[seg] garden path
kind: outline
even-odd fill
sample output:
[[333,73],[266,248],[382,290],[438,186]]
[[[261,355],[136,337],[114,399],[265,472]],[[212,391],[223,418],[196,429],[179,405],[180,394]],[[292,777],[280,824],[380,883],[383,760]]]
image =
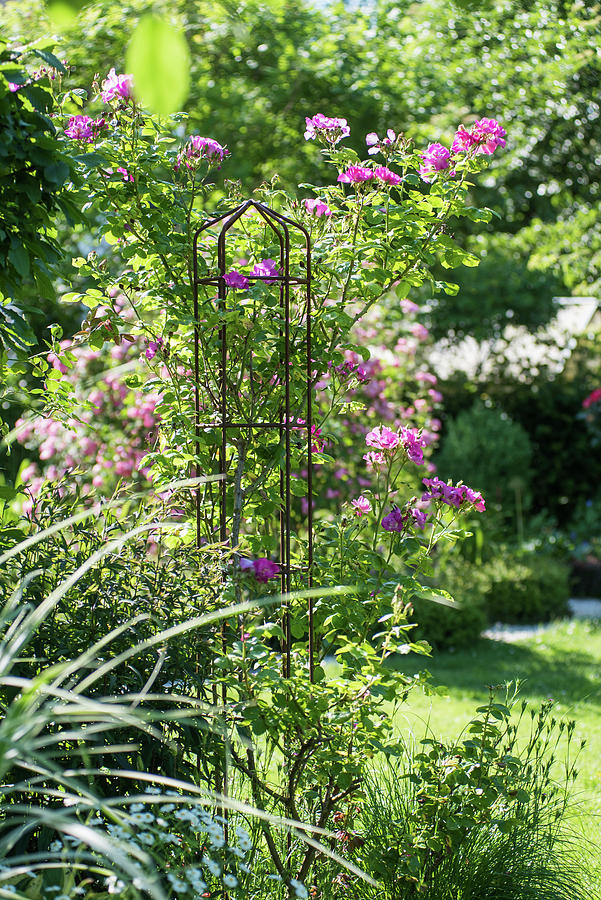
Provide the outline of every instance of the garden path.
[[[510,625],[501,623],[497,623],[483,633],[483,637],[508,643],[535,636],[546,631],[552,627],[554,623],[536,624],[532,625],[518,624]],[[572,617],[576,619],[601,619],[601,600],[590,598],[573,598],[568,601]]]

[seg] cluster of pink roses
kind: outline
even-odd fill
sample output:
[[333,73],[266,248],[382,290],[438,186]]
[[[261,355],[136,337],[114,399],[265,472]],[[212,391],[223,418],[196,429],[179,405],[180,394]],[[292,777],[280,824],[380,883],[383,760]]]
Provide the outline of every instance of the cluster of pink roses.
[[386,426],[379,426],[366,434],[366,445],[375,448],[375,451],[369,451],[364,458],[372,465],[382,465],[385,461],[384,454],[394,453],[401,445],[405,450],[410,461],[420,465],[424,463],[423,450],[427,445],[419,430],[408,427],[402,426],[396,432]]
[[248,288],[251,278],[269,282],[280,275],[280,271],[273,259],[265,259],[260,262],[255,264],[247,276],[237,270],[234,269],[224,275],[224,282],[229,287],[243,290]]
[[490,155],[499,147],[506,147],[506,132],[496,119],[483,118],[476,121],[468,131],[462,124],[456,133],[450,150],[439,143],[433,143],[428,146],[427,150],[420,154],[423,162],[419,170],[420,174],[425,181],[431,181],[436,173],[449,169],[452,154],[466,153],[470,152],[476,155],[483,154]]
[[[497,120],[485,117],[478,120],[468,130],[461,124],[454,137],[450,150],[438,142],[432,143],[421,153],[422,163],[419,172],[423,179],[429,182],[439,172],[449,169],[452,154],[466,153],[491,155],[498,147],[506,147],[506,131]],[[306,117],[305,140],[318,138],[333,146],[351,133],[346,119],[328,118],[320,113],[311,118]],[[338,177],[338,182],[356,184],[379,182],[393,186],[400,184],[402,177],[385,166],[371,168],[363,165],[351,164]],[[402,137],[389,128],[385,138],[380,139],[377,133],[371,132],[365,137],[369,156],[380,152],[387,156],[402,144]]]
[[209,166],[218,166],[219,168],[225,157],[229,155],[229,150],[214,139],[196,135],[192,135],[188,140],[184,148],[178,156],[175,166],[175,171],[179,171],[182,165],[189,170],[194,169],[200,162],[204,161],[208,162]]
[[424,478],[423,483],[429,490],[421,496],[423,501],[439,500],[448,505],[459,508],[465,504],[470,504],[473,508],[479,512],[485,512],[485,502],[481,493],[470,488],[462,484],[455,486],[451,483],[447,483],[436,477],[431,478]]
[[306,117],[306,129],[304,134],[305,140],[312,140],[317,138],[334,145],[351,133],[346,119],[327,117],[322,114],[316,114],[312,118]]
[[114,99],[127,100],[133,96],[133,76],[129,74],[116,74],[114,66],[109,72],[106,78],[102,83],[100,97],[103,102],[108,103]]
[[412,524],[422,530],[424,529],[427,519],[427,513],[416,507],[410,507],[404,512],[399,509],[396,505],[393,505],[391,512],[383,518],[381,524],[383,529],[389,532],[396,532],[400,533]]
[[97,138],[98,134],[106,125],[105,118],[100,118],[94,119],[85,115],[76,115],[70,117],[67,127],[65,129],[65,135],[73,140],[80,140],[89,143]]
[[384,166],[379,166],[372,169],[367,167],[356,165],[350,165],[346,171],[338,175],[338,182],[354,184],[377,181],[394,186],[400,184],[402,180],[401,176]]
[[[161,397],[155,391],[136,390],[127,386],[120,373],[106,369],[106,356],[100,351],[85,347],[73,347],[69,340],[61,342],[61,350],[72,357],[67,367],[53,352],[48,355],[48,362],[79,391],[83,382],[93,380],[94,385],[84,398],[92,405],[77,417],[65,421],[45,416],[20,418],[16,423],[17,440],[37,453],[41,464],[31,463],[22,470],[21,479],[30,496],[25,505],[25,512],[29,512],[45,481],[62,483],[67,476],[70,486],[79,488],[83,496],[106,495],[111,493],[119,479],[133,480],[146,487],[151,479],[151,471],[141,462],[155,441],[159,422],[157,407]],[[112,347],[110,355],[114,363],[121,365],[139,359],[144,344],[138,340]],[[156,353],[162,344],[160,340],[148,343],[145,355]]]

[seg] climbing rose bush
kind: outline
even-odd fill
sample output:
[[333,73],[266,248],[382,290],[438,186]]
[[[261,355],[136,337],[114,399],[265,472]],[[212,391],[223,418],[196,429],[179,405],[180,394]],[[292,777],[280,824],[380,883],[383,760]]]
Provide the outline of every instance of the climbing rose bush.
[[[137,103],[131,79],[112,70],[95,92],[87,117],[104,125],[62,123],[65,146],[72,149],[84,198],[99,222],[96,249],[74,261],[76,283],[62,300],[82,304],[88,311],[73,344],[53,346],[46,372],[47,418],[66,431],[42,435],[46,462],[60,453],[62,467],[90,491],[104,489],[103,478],[148,478],[159,495],[177,480],[196,474],[204,479],[196,491],[170,490],[169,501],[182,520],[181,540],[192,535],[203,552],[217,560],[222,577],[220,604],[261,597],[291,586],[276,610],[238,610],[206,650],[214,684],[208,704],[225,697],[221,734],[228,744],[228,762],[257,807],[324,829],[343,803],[358,797],[369,760],[376,752],[401,752],[391,731],[391,709],[419,680],[386,663],[392,653],[428,653],[427,643],[412,640],[409,616],[414,598],[449,595],[421,584],[434,549],[442,540],[462,538],[461,514],[484,509],[484,499],[469,487],[434,478],[428,456],[437,434],[437,411],[442,399],[423,352],[429,336],[410,293],[428,282],[433,292],[455,293],[455,285],[434,273],[478,262],[452,238],[452,224],[460,217],[486,222],[491,212],[473,209],[468,186],[505,139],[497,122],[482,119],[453,140],[445,166],[430,148],[417,148],[391,125],[384,137],[369,133],[365,160],[343,145],[351,127],[346,119],[319,113],[306,117],[304,136],[322,155],[332,174],[324,184],[304,187],[299,197],[264,184],[245,208],[237,185],[212,183],[227,171],[228,148],[206,135],[189,134],[183,114],[157,121]],[[284,852],[268,820],[257,837],[283,882],[297,893],[309,881],[317,853],[293,835]],[[79,366],[100,362],[86,356],[86,342],[93,354],[110,352],[128,371],[96,373],[99,395],[78,393]],[[282,473],[290,475],[290,578],[288,583],[280,545]],[[307,257],[302,229],[311,241],[311,349],[307,352]],[[270,209],[286,216],[291,251],[286,262]],[[92,430],[115,413],[110,426],[128,435],[128,442],[112,442]],[[314,502],[313,562],[309,571],[307,521]],[[339,667],[335,679],[325,677],[325,652],[334,653]],[[215,216],[229,227],[220,256]],[[266,773],[258,760],[278,758],[278,771]],[[284,364],[283,334],[290,336],[289,367]],[[68,457],[70,436],[84,463]],[[215,479],[225,469],[225,503]],[[221,436],[224,400],[231,427]],[[280,291],[285,271],[291,275],[289,294]],[[309,473],[314,475],[313,497],[308,495]],[[326,485],[342,493],[328,499]],[[281,314],[289,301],[289,321]]]

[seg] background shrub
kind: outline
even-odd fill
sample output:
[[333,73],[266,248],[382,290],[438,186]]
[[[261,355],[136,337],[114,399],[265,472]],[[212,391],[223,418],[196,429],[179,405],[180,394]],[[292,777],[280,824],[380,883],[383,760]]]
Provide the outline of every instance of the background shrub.
[[484,596],[489,622],[520,623],[534,623],[550,621],[555,618],[570,614],[567,602],[569,598],[569,567],[550,555],[517,553],[506,550],[485,565],[480,583],[484,591]]
[[481,632],[487,627],[488,621],[485,596],[480,583],[481,579],[473,566],[462,557],[444,565],[434,579],[437,585],[448,591],[457,602],[457,607],[453,608],[427,599],[417,598],[412,602],[414,610],[411,620],[418,624],[411,639],[425,640],[436,649],[444,650],[467,647],[480,637]]
[[487,510],[497,509],[505,520],[521,515],[521,509],[529,504],[529,489],[531,474],[532,447],[527,433],[519,423],[515,422],[501,409],[488,407],[477,401],[470,410],[464,410],[448,423],[441,450],[436,459],[439,469],[457,481],[461,480],[483,493],[487,501]]

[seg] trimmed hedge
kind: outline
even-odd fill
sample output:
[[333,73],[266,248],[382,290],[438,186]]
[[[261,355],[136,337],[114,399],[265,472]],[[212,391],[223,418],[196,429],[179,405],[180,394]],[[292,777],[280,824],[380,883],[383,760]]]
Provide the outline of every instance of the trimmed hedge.
[[508,624],[537,624],[569,615],[569,566],[550,555],[500,547],[497,556],[479,565],[460,557],[440,567],[432,582],[448,591],[458,603],[457,609],[422,599],[415,602],[412,620],[417,626],[412,635],[416,639],[424,639],[437,649],[461,648],[471,645],[489,624],[500,622]]

